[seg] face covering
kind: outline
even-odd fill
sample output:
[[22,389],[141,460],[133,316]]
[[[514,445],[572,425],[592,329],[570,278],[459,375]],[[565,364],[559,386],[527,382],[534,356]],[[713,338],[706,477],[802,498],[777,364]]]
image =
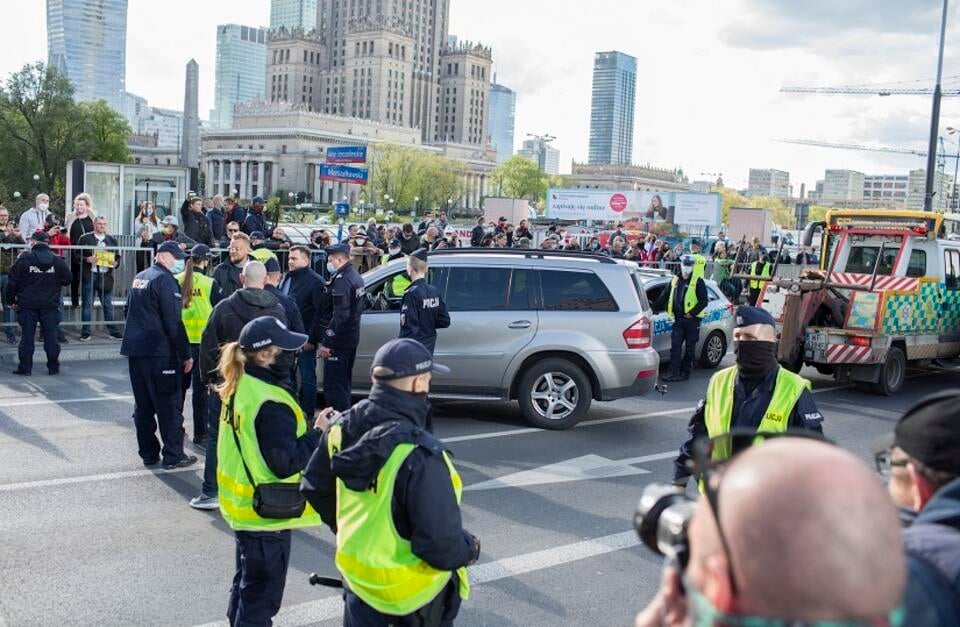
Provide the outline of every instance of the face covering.
[[692,274],[692,267],[688,266],[683,266],[681,269],[682,276],[685,278],[689,278]]
[[335,274],[338,270],[339,269],[332,261],[328,261],[326,264],[327,269],[330,274]]
[[735,346],[736,363],[742,376],[746,378],[759,378],[767,375],[779,365],[776,359],[776,342],[751,340],[737,342]]
[[150,216],[153,214],[153,210],[151,209],[145,209],[144,211],[144,215],[149,216]]
[[179,274],[185,270],[185,260],[176,260],[172,269],[172,273]]
[[172,233],[173,231],[172,227],[168,226],[165,226],[163,229],[163,233],[168,235]]
[[388,253],[392,256],[396,256],[397,255],[401,252],[401,248],[390,248]]
[[42,212],[46,212],[48,209],[49,205],[46,203],[41,203],[37,205],[37,208]]

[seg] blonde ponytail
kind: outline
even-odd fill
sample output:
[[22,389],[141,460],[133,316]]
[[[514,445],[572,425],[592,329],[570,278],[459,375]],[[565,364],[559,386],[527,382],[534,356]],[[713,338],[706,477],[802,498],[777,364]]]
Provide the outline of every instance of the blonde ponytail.
[[221,354],[217,369],[222,379],[221,383],[214,387],[225,404],[236,391],[239,380],[244,372],[244,367],[247,361],[247,356],[240,346],[239,342],[234,341],[224,345],[221,350]]

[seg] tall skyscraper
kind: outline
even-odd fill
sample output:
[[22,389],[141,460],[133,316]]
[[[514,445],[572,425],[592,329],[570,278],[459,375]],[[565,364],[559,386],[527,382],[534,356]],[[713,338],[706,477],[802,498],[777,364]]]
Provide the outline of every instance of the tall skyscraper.
[[497,153],[497,162],[501,163],[513,156],[515,137],[515,118],[516,96],[514,91],[502,85],[496,83],[496,76],[490,89],[489,104],[489,133],[494,147]]
[[589,164],[595,165],[612,164],[630,164],[632,160],[636,72],[636,58],[617,51],[596,52],[593,73],[591,119],[589,146]]
[[318,7],[318,0],[271,0],[270,29],[285,27],[289,29],[298,28],[309,31],[317,27]]
[[125,53],[128,0],[47,0],[47,25],[48,65],[57,68],[67,76],[74,88],[76,100],[85,101],[104,99],[114,110],[124,110],[123,94],[125,90]]
[[234,104],[255,99],[264,95],[264,79],[266,63],[266,51],[267,29],[231,24],[217,26],[217,43],[215,81],[215,107],[210,114],[210,121],[212,128],[229,128],[232,124]]
[[536,136],[524,141],[522,147],[517,154],[535,163],[545,174],[552,175],[559,174],[559,151],[548,144],[555,138],[548,136]]
[[184,125],[183,141],[181,147],[181,164],[186,167],[194,168],[199,166],[199,130],[198,97],[199,72],[197,62],[192,58],[186,65],[184,105],[183,115]]

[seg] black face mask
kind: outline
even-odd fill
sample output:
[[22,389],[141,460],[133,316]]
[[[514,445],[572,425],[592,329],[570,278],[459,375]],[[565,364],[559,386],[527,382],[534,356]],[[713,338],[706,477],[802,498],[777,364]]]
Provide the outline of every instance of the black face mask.
[[776,356],[776,342],[751,340],[751,341],[738,341],[735,346],[736,360],[740,375],[746,378],[762,378],[778,367]]

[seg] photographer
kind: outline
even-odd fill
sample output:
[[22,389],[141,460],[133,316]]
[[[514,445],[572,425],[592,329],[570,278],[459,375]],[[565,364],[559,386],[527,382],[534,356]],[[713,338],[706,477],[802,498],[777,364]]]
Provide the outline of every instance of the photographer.
[[[851,454],[829,444],[805,438],[783,437],[750,448],[725,465],[708,470],[707,495],[696,504],[685,535],[680,541],[690,556],[682,573],[672,564],[664,569],[660,590],[635,620],[636,627],[695,625],[903,625],[900,605],[905,583],[905,565],[897,516],[877,479]],[[664,551],[677,549],[676,541]]]

